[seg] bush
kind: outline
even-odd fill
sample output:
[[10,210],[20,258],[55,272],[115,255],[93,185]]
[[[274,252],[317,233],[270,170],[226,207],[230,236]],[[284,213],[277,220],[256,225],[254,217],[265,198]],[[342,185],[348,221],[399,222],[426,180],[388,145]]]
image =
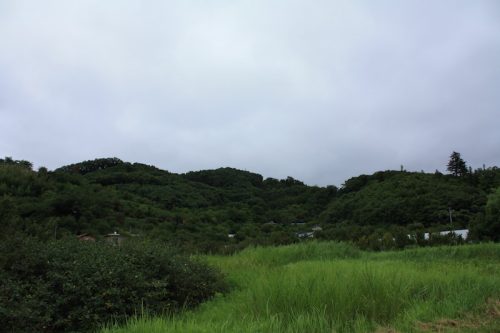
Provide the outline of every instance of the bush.
[[183,308],[193,307],[226,288],[219,272],[200,262],[194,261],[178,254],[171,248],[155,243],[143,241],[130,241],[119,247],[101,243],[84,243],[73,240],[67,240],[44,243],[31,239],[8,239],[0,241],[0,277],[2,284],[0,291],[0,320],[3,330],[10,332],[63,332],[88,330],[99,327],[110,321],[121,322],[128,317],[144,310],[151,314],[171,313]]

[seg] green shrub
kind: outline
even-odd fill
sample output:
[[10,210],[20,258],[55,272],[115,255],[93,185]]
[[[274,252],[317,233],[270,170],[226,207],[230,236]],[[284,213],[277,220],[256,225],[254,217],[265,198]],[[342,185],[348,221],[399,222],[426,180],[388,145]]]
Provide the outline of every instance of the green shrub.
[[159,244],[143,241],[130,241],[119,247],[101,243],[86,243],[70,240],[57,241],[44,243],[31,239],[5,239],[0,242],[0,276],[2,283],[0,290],[0,321],[5,332],[63,332],[88,330],[99,327],[110,321],[121,322],[126,318],[140,312],[144,309],[151,314],[173,313],[179,309],[193,307],[226,288],[219,272],[204,264],[182,256],[172,249]]

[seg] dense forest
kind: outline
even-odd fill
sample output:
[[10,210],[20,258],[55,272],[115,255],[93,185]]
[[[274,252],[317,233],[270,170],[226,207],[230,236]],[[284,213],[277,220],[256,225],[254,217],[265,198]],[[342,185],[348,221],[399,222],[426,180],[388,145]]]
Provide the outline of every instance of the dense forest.
[[139,163],[128,163],[116,158],[105,158],[69,165],[50,171],[43,167],[33,171],[32,163],[7,157],[0,160],[0,223],[2,236],[17,234],[30,235],[42,240],[57,239],[85,234],[98,240],[115,231],[126,237],[144,237],[167,242],[189,252],[210,252],[229,253],[252,244],[288,244],[310,238],[350,241],[364,248],[375,249],[400,248],[417,244],[462,241],[453,237],[433,237],[424,240],[423,233],[455,229],[470,229],[469,240],[500,240],[500,169],[496,167],[469,169],[458,153],[453,153],[447,166],[448,174],[399,171],[380,171],[370,175],[361,175],[347,180],[340,188],[309,186],[291,177],[279,180],[232,168],[224,168],[177,174]]

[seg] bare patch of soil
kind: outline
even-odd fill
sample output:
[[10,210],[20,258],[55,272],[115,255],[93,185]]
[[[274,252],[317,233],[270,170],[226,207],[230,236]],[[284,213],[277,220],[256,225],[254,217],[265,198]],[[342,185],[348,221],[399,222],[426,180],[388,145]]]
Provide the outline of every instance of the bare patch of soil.
[[[418,322],[416,325],[417,330],[423,332],[435,332],[440,333],[451,332],[473,332],[477,331],[486,332],[500,332],[500,299],[488,299],[481,312],[477,314],[468,313],[457,319],[442,318],[435,321],[426,323],[422,322]],[[374,333],[402,333],[399,331],[390,327],[378,327]]]
[[484,311],[479,314],[466,314],[460,319],[450,319],[444,318],[429,323],[417,322],[417,328],[424,332],[459,332],[463,330],[468,331],[483,330],[491,328],[500,330],[500,311],[500,299],[488,299],[488,300],[484,307]]

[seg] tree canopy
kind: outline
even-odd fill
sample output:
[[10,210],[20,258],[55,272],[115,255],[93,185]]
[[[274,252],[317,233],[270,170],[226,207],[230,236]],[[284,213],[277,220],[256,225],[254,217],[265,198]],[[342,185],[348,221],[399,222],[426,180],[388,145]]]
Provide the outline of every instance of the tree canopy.
[[[74,164],[50,171],[45,168],[34,171],[30,162],[6,158],[0,160],[0,227],[3,235],[21,233],[44,239],[71,237],[85,233],[101,237],[116,230],[125,235],[151,238],[172,243],[188,251],[230,252],[252,244],[284,244],[300,241],[298,234],[311,231],[315,226],[314,237],[325,239],[342,240],[378,247],[380,239],[395,239],[399,246],[405,246],[409,232],[424,232],[471,226],[477,239],[498,239],[490,235],[495,229],[498,213],[495,196],[490,194],[500,186],[500,170],[496,167],[478,169],[462,177],[432,173],[397,171],[381,171],[348,179],[341,188],[309,186],[291,177],[281,180],[270,178],[265,179],[258,174],[231,168],[224,168],[177,174],[143,164],[125,162],[115,158],[98,159]],[[453,226],[449,225],[448,206],[453,210]]]
[[452,175],[457,176],[464,176],[467,172],[467,168],[466,163],[461,157],[460,153],[454,151],[451,155],[449,161],[447,165],[447,169]]

